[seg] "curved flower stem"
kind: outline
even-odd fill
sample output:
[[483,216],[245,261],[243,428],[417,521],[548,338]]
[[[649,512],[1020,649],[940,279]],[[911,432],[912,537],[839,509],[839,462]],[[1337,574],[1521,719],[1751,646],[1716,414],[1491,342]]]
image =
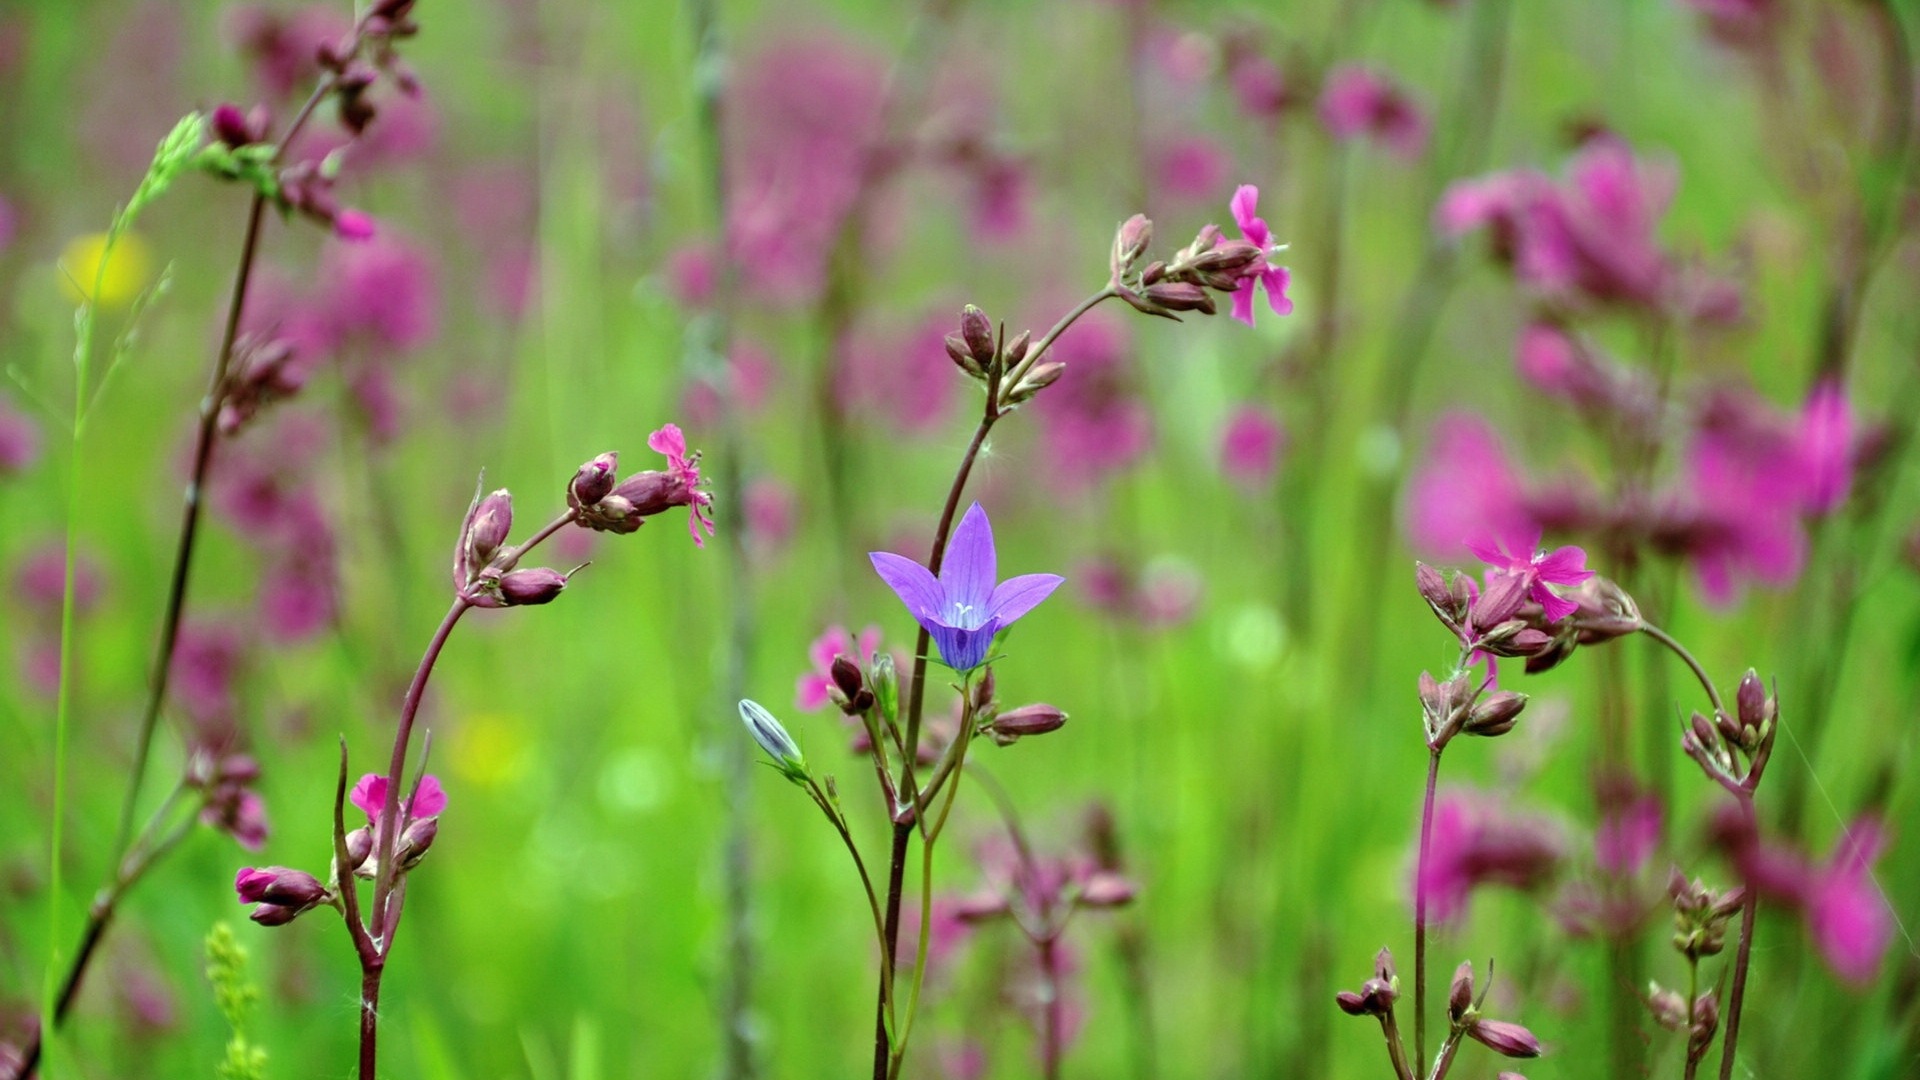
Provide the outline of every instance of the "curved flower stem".
[[[1736,1053],[1757,914],[1758,890],[1749,883],[1743,903],[1740,933],[1732,982],[1727,1000],[1725,1030],[1719,1075],[1721,1080],[1731,1080],[1736,1060]],[[1752,797],[1749,791],[1738,798],[1748,828],[1756,827]]]
[[1641,630],[1673,652],[1687,665],[1703,688],[1714,710],[1720,713],[1725,713],[1723,701],[1718,691],[1704,669],[1690,652],[1674,638],[1653,624],[1642,622]]
[[1077,306],[1064,316],[1038,340],[1034,342],[1020,362],[1003,377],[1000,384],[1003,389],[998,409],[1006,409],[1005,394],[1018,385],[1020,380],[1046,353],[1070,326],[1094,307],[1108,299],[1119,295],[1113,286],[1109,286],[1081,301]]
[[1426,872],[1430,846],[1438,771],[1441,758],[1441,749],[1433,748],[1430,752],[1425,788],[1415,882],[1415,1062],[1425,1062],[1426,1008],[1427,980],[1426,974],[1427,908]]

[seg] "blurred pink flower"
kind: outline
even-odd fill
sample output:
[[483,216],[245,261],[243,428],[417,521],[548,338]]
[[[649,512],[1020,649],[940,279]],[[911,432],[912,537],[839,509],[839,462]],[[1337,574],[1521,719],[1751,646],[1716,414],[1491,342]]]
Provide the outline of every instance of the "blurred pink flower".
[[1290,279],[1288,269],[1267,262],[1267,256],[1274,248],[1274,239],[1266,222],[1256,214],[1259,191],[1254,185],[1241,185],[1230,201],[1230,209],[1246,240],[1263,250],[1263,259],[1242,278],[1232,298],[1232,316],[1250,326],[1253,325],[1253,299],[1256,283],[1266,291],[1270,306],[1275,314],[1284,316],[1292,311],[1293,304],[1286,294]]
[[1466,545],[1473,554],[1494,569],[1494,573],[1522,579],[1526,584],[1528,597],[1542,606],[1548,623],[1557,622],[1578,609],[1578,604],[1553,592],[1548,585],[1577,585],[1595,575],[1584,567],[1585,553],[1580,547],[1564,546],[1549,552],[1539,548],[1541,532],[1537,526],[1529,526],[1498,533],[1486,533]]
[[786,304],[810,301],[824,285],[826,263],[843,221],[867,186],[870,170],[880,167],[875,145],[883,136],[880,113],[887,63],[843,39],[816,32],[807,36],[790,36],[739,57],[726,102],[733,210],[726,243],[738,261],[743,285],[770,301]]
[[857,645],[844,627],[834,624],[808,646],[808,657],[813,669],[799,678],[796,689],[796,706],[802,710],[813,711],[823,708],[829,701],[829,691],[833,684],[829,671],[835,656],[844,656],[865,668],[871,664],[881,639],[881,632],[877,626],[869,626],[860,633]]
[[0,476],[23,472],[31,468],[38,460],[41,449],[39,426],[29,415],[13,408],[4,398],[0,398]]
[[1029,169],[1024,162],[1003,153],[985,157],[971,168],[970,207],[971,221],[976,235],[988,240],[1008,240],[1019,236],[1028,228],[1033,184]]
[[1287,432],[1269,409],[1250,404],[1239,406],[1231,413],[1221,437],[1220,459],[1222,472],[1228,479],[1245,488],[1255,490],[1264,489],[1271,481],[1287,442]]
[[194,741],[197,745],[224,746],[231,743],[238,715],[237,685],[245,661],[246,645],[242,634],[230,625],[190,619],[180,629],[171,666],[170,694],[197,728]]
[[290,12],[277,11],[262,4],[243,4],[230,9],[226,16],[227,35],[250,66],[253,77],[269,95],[285,100],[309,91],[321,74],[315,53],[322,43],[338,42],[352,32],[352,24],[343,11],[333,4],[315,4]]
[[1204,135],[1187,135],[1163,145],[1155,155],[1155,173],[1158,188],[1173,198],[1192,200],[1210,200],[1227,182],[1233,167],[1232,157],[1228,149],[1217,140]]
[[760,478],[749,483],[741,498],[748,538],[762,557],[776,553],[786,546],[794,530],[797,501],[791,488],[776,478]]
[[309,640],[332,626],[336,615],[336,575],[329,536],[325,552],[310,552],[280,558],[268,569],[260,585],[258,604],[264,626],[271,637],[284,644]]
[[1595,863],[1604,873],[1617,878],[1626,878],[1638,875],[1659,845],[1662,827],[1662,810],[1660,800],[1651,792],[1641,788],[1630,778],[1621,778],[1602,783],[1599,794],[1601,817],[1594,836]]
[[[1131,466],[1152,446],[1154,435],[1152,412],[1140,398],[1128,351],[1129,344],[1120,323],[1106,312],[1096,311],[1084,316],[1057,340],[1050,357],[1067,365],[1064,375],[1032,405],[1039,418],[1045,466],[1060,487],[1069,492],[1084,491],[1104,479]],[[941,362],[952,368],[942,349]]]
[[1407,491],[1407,529],[1416,548],[1438,560],[1455,560],[1465,554],[1467,541],[1489,535],[1511,535],[1536,524],[1526,509],[1522,484],[1494,430],[1479,416],[1466,413],[1448,413],[1439,418],[1422,465],[1410,479]]
[[[63,541],[51,540],[35,546],[21,558],[13,580],[13,600],[29,610],[37,610],[41,615],[57,618],[63,602],[66,580],[66,550]],[[75,554],[74,603],[76,613],[84,614],[92,610],[102,596],[104,576],[97,559],[83,550]]]
[[741,340],[735,342],[729,355],[725,372],[720,384],[704,379],[690,380],[683,393],[680,412],[691,424],[703,428],[721,423],[723,406],[730,402],[744,417],[756,414],[764,407],[775,382],[778,368],[770,354],[757,343]]
[[1880,823],[1869,819],[1855,822],[1844,833],[1826,867],[1814,871],[1806,897],[1805,915],[1808,931],[1830,967],[1845,981],[1861,987],[1873,981],[1896,930],[1886,898],[1873,879],[1872,866],[1884,852],[1885,842]]
[[1482,792],[1456,789],[1441,792],[1436,800],[1426,866],[1415,878],[1415,888],[1426,895],[1430,918],[1448,923],[1462,915],[1472,892],[1485,884],[1499,884],[1529,892],[1549,882],[1557,873],[1566,847],[1558,829],[1540,816],[1512,810],[1505,799]]
[[361,243],[328,244],[323,256],[321,275],[327,297],[326,306],[334,331],[341,338],[381,351],[406,352],[426,344],[438,333],[439,297],[435,270],[423,250],[390,232]]
[[1817,515],[1829,514],[1844,502],[1851,488],[1854,458],[1856,450],[1853,413],[1844,389],[1836,380],[1826,380],[1815,387],[1803,407],[1795,440],[1801,483],[1801,506],[1807,513]]
[[951,330],[951,317],[943,313],[930,313],[908,331],[855,331],[842,353],[835,383],[842,402],[850,409],[876,417],[900,434],[923,434],[939,428],[948,417],[954,396],[964,379],[945,352],[944,338]]
[[1416,158],[1425,150],[1430,125],[1424,111],[1402,87],[1386,76],[1365,66],[1348,64],[1337,67],[1328,74],[1318,105],[1321,121],[1335,138],[1344,141],[1364,136],[1377,140],[1401,158]]
[[1284,74],[1277,64],[1251,47],[1234,47],[1230,44],[1226,66],[1226,77],[1239,109],[1249,117],[1274,118],[1293,102]]
[[680,304],[695,308],[703,307],[712,301],[717,284],[719,269],[715,252],[708,243],[694,243],[680,247],[668,255],[665,266],[665,276],[667,287]]

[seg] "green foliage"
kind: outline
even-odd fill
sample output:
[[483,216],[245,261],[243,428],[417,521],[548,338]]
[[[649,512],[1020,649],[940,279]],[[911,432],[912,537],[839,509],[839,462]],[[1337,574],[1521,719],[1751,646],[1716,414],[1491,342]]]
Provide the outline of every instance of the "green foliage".
[[217,922],[205,940],[206,976],[213,989],[215,1002],[230,1030],[224,1058],[215,1069],[218,1080],[263,1080],[267,1061],[266,1049],[250,1043],[247,1036],[249,1017],[259,1000],[259,991],[248,975],[248,951],[237,942],[229,924]]

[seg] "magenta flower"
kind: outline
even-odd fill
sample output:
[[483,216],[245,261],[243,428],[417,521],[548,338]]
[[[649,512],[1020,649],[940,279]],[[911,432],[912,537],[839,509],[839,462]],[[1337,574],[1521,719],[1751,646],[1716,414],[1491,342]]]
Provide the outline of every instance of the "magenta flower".
[[802,710],[813,711],[824,707],[829,701],[829,691],[834,685],[830,672],[831,664],[837,655],[856,661],[864,668],[871,664],[881,637],[879,627],[869,626],[860,633],[857,645],[845,628],[836,625],[830,627],[810,644],[807,655],[814,669],[800,677],[796,689],[796,706]]
[[1844,389],[1837,381],[1827,380],[1817,385],[1804,404],[1794,442],[1801,476],[1801,504],[1806,513],[1818,515],[1830,513],[1845,501],[1851,487],[1854,450],[1854,417]]
[[1345,64],[1329,73],[1319,103],[1321,121],[1336,139],[1344,141],[1364,136],[1377,140],[1398,156],[1404,158],[1417,158],[1426,146],[1430,125],[1424,113],[1405,90],[1385,76],[1362,66]]
[[1232,307],[1233,318],[1253,326],[1253,295],[1257,284],[1265,289],[1270,306],[1275,314],[1284,316],[1292,312],[1293,304],[1286,294],[1290,279],[1288,269],[1270,264],[1268,259],[1275,246],[1267,223],[1255,214],[1259,189],[1253,185],[1241,185],[1230,200],[1230,209],[1246,240],[1262,250],[1262,258],[1251,267],[1233,294]]
[[1421,466],[1408,483],[1406,503],[1406,528],[1416,548],[1437,559],[1458,559],[1470,539],[1487,535],[1508,536],[1536,524],[1527,507],[1522,481],[1496,431],[1481,417],[1468,413],[1452,413],[1440,417]]
[[1843,836],[1827,866],[1814,872],[1806,894],[1806,927],[1829,966],[1843,979],[1857,986],[1872,981],[1896,930],[1885,899],[1873,878],[1871,866],[1885,850],[1884,835],[1877,821],[1856,822]]
[[1155,155],[1155,170],[1159,187],[1168,194],[1181,199],[1208,199],[1227,181],[1232,164],[1231,155],[1220,142],[1204,135],[1189,135],[1171,142],[1160,148]]
[[1222,472],[1231,480],[1245,488],[1260,489],[1271,481],[1287,441],[1287,432],[1271,411],[1255,405],[1242,405],[1233,412],[1221,437],[1220,454]]
[[660,429],[650,434],[647,445],[651,449],[668,457],[670,475],[684,490],[689,510],[689,529],[696,546],[703,547],[704,543],[701,533],[703,526],[708,536],[714,535],[714,524],[710,515],[712,495],[697,488],[700,481],[697,454],[689,455],[684,435],[675,423],[667,423]]
[[1662,806],[1657,796],[1640,788],[1629,778],[1602,781],[1599,796],[1602,816],[1594,836],[1595,862],[1602,871],[1616,878],[1633,877],[1640,872],[1659,845],[1662,826]]
[[[445,810],[448,800],[440,781],[432,774],[426,774],[420,780],[415,799],[402,795],[398,805],[399,820],[436,817]],[[377,822],[387,796],[388,780],[384,775],[370,773],[362,776],[350,792],[350,802],[367,814],[370,822]]]
[[0,398],[0,476],[22,472],[30,468],[39,458],[41,443],[39,428],[33,419],[25,413],[16,410],[4,400]]
[[1538,815],[1510,811],[1502,800],[1478,792],[1455,790],[1442,792],[1436,802],[1425,870],[1416,875],[1415,888],[1426,896],[1430,915],[1437,921],[1449,922],[1462,915],[1472,891],[1485,884],[1502,884],[1526,892],[1544,885],[1556,875],[1566,847],[1559,830]]
[[931,634],[945,663],[956,671],[970,671],[984,663],[995,635],[1045,600],[1065,579],[1054,574],[1028,574],[997,582],[997,556],[989,520],[979,503],[972,504],[952,533],[939,578],[915,560],[887,552],[869,553],[874,569],[902,601],[916,620]]
[[1539,549],[1540,531],[1535,527],[1507,532],[1498,543],[1491,537],[1467,544],[1472,553],[1493,568],[1496,574],[1518,575],[1526,582],[1528,597],[1541,605],[1549,623],[1557,622],[1578,609],[1578,605],[1557,595],[1548,585],[1578,585],[1594,575],[1584,567],[1585,553],[1580,547],[1564,546],[1549,553]]

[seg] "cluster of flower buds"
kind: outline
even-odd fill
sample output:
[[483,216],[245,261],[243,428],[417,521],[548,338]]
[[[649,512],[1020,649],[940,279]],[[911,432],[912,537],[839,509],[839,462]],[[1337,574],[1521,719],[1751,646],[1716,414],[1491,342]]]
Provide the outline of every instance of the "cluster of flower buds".
[[239,753],[218,754],[197,749],[190,758],[186,774],[186,785],[200,793],[202,804],[200,815],[202,823],[227,833],[248,850],[258,850],[263,846],[269,831],[263,802],[253,787],[260,775],[259,764],[250,755]]
[[209,129],[214,138],[232,151],[267,143],[272,125],[270,113],[265,103],[260,103],[245,111],[234,103],[223,103],[215,108],[209,116]]
[[230,371],[220,396],[219,431],[224,436],[233,436],[265,407],[296,395],[305,386],[307,371],[300,365],[298,352],[292,342],[281,338],[269,338],[248,334],[236,342]]
[[556,598],[566,586],[573,572],[565,574],[546,568],[516,568],[522,549],[505,545],[512,526],[511,495],[502,488],[481,498],[478,489],[465,519],[454,555],[453,580],[457,596],[473,606],[491,608],[544,604]]
[[1733,916],[1741,911],[1747,892],[1741,886],[1721,892],[1710,889],[1697,880],[1690,881],[1676,869],[1669,880],[1668,891],[1673,906],[1675,931],[1672,941],[1674,949],[1690,960],[1716,955],[1722,951],[1727,927]]
[[1686,1031],[1688,1035],[1687,1053],[1689,1062],[1697,1062],[1703,1058],[1711,1044],[1719,1025],[1719,1004],[1717,991],[1709,990],[1699,994],[1690,1007],[1683,992],[1662,986],[1657,983],[1650,983],[1646,1002],[1656,1024],[1669,1031]]
[[1485,990],[1476,1001],[1474,993],[1474,977],[1471,962],[1461,962],[1450,984],[1448,1000],[1448,1016],[1454,1030],[1476,1040],[1502,1056],[1513,1058],[1534,1058],[1541,1054],[1542,1048],[1537,1038],[1524,1026],[1511,1022],[1488,1019],[1480,1015],[1480,1005],[1484,1002]]
[[1754,670],[1747,670],[1736,693],[1736,715],[1730,716],[1723,710],[1716,710],[1712,720],[1698,712],[1692,714],[1682,738],[1683,751],[1701,767],[1708,777],[1737,796],[1750,794],[1757,786],[1770,756],[1777,728],[1778,709],[1776,697],[1769,694]]
[[1358,991],[1340,991],[1335,998],[1336,1005],[1344,1012],[1352,1016],[1390,1017],[1400,994],[1399,983],[1390,949],[1384,947],[1375,955],[1374,976],[1364,982]]
[[948,357],[965,373],[999,394],[997,407],[1009,407],[1022,404],[1059,379],[1065,370],[1065,363],[1041,360],[1037,354],[1030,356],[1032,340],[1030,331],[1023,331],[1010,342],[1005,340],[1004,327],[997,329],[980,307],[969,304],[962,309],[958,333],[946,335],[944,342]]
[[1644,625],[1634,599],[1611,580],[1595,575],[1566,589],[1562,596],[1575,607],[1570,615],[1550,621],[1540,603],[1529,596],[1529,588],[1538,588],[1520,574],[1492,573],[1483,590],[1470,575],[1458,572],[1444,573],[1424,563],[1416,563],[1416,583],[1421,596],[1441,623],[1468,648],[1498,657],[1524,658],[1528,674],[1547,670],[1566,660],[1577,646],[1596,644],[1639,631]]
[[683,432],[671,422],[649,436],[648,447],[668,457],[668,470],[646,470],[617,481],[618,455],[614,452],[603,453],[582,465],[568,486],[568,502],[577,523],[592,530],[626,534],[639,530],[645,518],[682,505],[690,510],[689,527],[697,547],[703,544],[701,530],[712,536],[711,494],[700,489],[699,452],[688,452]]
[[312,875],[303,871],[275,866],[261,868],[245,867],[238,871],[234,883],[240,902],[255,905],[248,918],[264,927],[285,925],[320,904],[332,904],[335,898],[333,892]]
[[1435,750],[1442,749],[1455,734],[1489,737],[1504,735],[1511,730],[1529,700],[1527,695],[1510,691],[1487,692],[1486,682],[1465,672],[1458,673],[1444,682],[1437,680],[1428,672],[1422,672],[1419,681],[1419,693],[1428,746]]
[[374,108],[366,94],[382,72],[390,76],[401,92],[416,96],[419,90],[418,77],[396,57],[394,42],[417,35],[419,28],[411,16],[414,0],[378,0],[363,15],[353,35],[342,41],[323,43],[316,51],[317,64],[332,75],[332,89],[338,100],[338,114],[344,128],[358,137],[375,116]]
[[1248,273],[1264,267],[1266,254],[1258,245],[1246,239],[1227,239],[1218,227],[1209,223],[1171,261],[1155,260],[1140,266],[1152,238],[1153,223],[1141,214],[1124,221],[1116,233],[1110,262],[1111,286],[1121,298],[1141,312],[1179,321],[1177,312],[1198,311],[1211,316],[1218,310],[1209,290],[1234,293]]

